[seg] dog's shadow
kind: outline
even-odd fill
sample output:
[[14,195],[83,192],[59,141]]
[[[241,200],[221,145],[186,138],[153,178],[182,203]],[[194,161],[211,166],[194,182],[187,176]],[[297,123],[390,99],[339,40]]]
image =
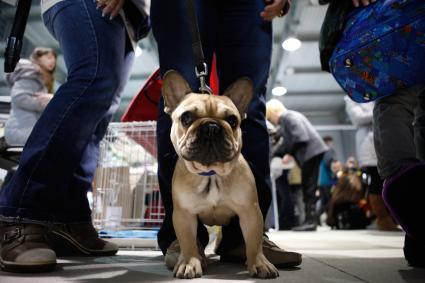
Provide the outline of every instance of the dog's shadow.
[[[207,266],[204,271],[203,278],[219,279],[226,280],[246,280],[251,279],[251,283],[253,278],[249,274],[246,265],[242,263],[228,263],[220,262],[219,257],[215,255],[207,255]],[[278,268],[279,272],[284,271],[295,271],[301,269],[297,267],[292,268]],[[263,280],[258,278],[259,282]]]

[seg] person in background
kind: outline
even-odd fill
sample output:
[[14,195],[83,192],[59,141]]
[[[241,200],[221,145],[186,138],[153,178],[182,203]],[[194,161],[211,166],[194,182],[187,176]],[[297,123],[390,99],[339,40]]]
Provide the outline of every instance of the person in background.
[[[4,131],[4,147],[15,146],[23,146],[28,138],[36,122],[47,105],[53,96],[54,86],[54,73],[56,66],[57,54],[52,48],[37,47],[33,51],[29,59],[21,59],[18,63],[13,73],[9,73],[5,75],[6,82],[11,86],[11,109],[8,120],[6,121]],[[2,188],[9,182],[16,170],[17,166],[8,171],[0,188]]]
[[[425,230],[423,226],[423,204],[425,197],[425,191],[423,187],[423,177],[425,173],[425,82],[421,82],[414,85],[407,87],[400,84],[396,91],[389,95],[376,100],[373,112],[373,128],[375,149],[378,161],[377,165],[379,174],[384,183],[382,195],[387,208],[398,224],[400,224],[406,233],[403,250],[405,258],[409,265],[416,267],[425,267]],[[351,11],[369,5],[373,2],[382,3],[382,1],[370,0],[319,0],[321,4],[327,3],[336,4],[332,6],[333,10],[329,10],[322,26],[321,39],[321,62],[323,70],[329,70],[329,59],[344,30],[344,20]],[[393,41],[393,45],[386,45],[384,50],[396,58],[400,57],[395,47],[398,41]],[[411,0],[408,4],[423,4],[422,0]],[[394,5],[387,4],[385,9],[391,9],[399,2],[394,2]],[[415,39],[415,36],[410,37],[408,32],[407,37]],[[367,55],[373,57],[374,53]]]
[[328,151],[326,151],[320,163],[319,176],[318,186],[320,194],[318,202],[316,208],[318,218],[318,222],[320,225],[320,217],[323,213],[327,211],[327,206],[330,200],[331,196],[331,191],[332,187],[336,184],[337,180],[336,172],[334,171],[338,166],[339,162],[336,158],[336,154],[333,145],[333,138],[330,136],[326,136],[322,138],[324,142],[328,147]]
[[18,63],[13,73],[8,73],[5,77],[7,82],[11,87],[11,110],[10,115],[5,125],[5,140],[8,145],[24,145],[30,134],[36,122],[47,105],[53,96],[54,73],[56,66],[56,60],[57,56],[55,51],[50,48],[37,47],[33,51],[29,60],[21,59]]
[[345,165],[345,169],[349,172],[358,174],[359,168],[359,164],[357,160],[354,156],[349,156],[346,161],[344,167]]
[[301,169],[302,175],[303,197],[305,208],[305,220],[303,224],[292,229],[294,231],[315,231],[317,228],[317,219],[315,206],[316,202],[316,193],[318,181],[319,168],[323,155],[328,149],[318,133],[304,115],[295,111],[286,109],[282,102],[276,99],[270,99],[266,105],[266,118],[275,125],[280,125],[279,132],[284,141],[280,150],[279,150],[283,157],[284,164],[293,156]]
[[388,231],[395,231],[399,230],[385,206],[382,196],[383,182],[379,175],[377,165],[377,158],[374,144],[373,125],[373,113],[374,103],[356,103],[347,96],[344,96],[346,113],[353,124],[357,128],[355,137],[357,158],[359,163],[360,169],[365,177],[363,182],[366,186],[366,193],[371,210],[376,217],[376,225],[379,230]]
[[[43,0],[40,5],[45,26],[57,40],[63,53],[68,73],[66,82],[59,88],[38,120],[26,143],[19,162],[19,166],[11,181],[0,192],[0,265],[2,269],[14,272],[31,272],[52,271],[56,266],[56,255],[103,256],[117,254],[118,245],[100,238],[92,223],[91,212],[86,194],[91,188],[99,152],[99,144],[105,134],[110,121],[119,104],[121,94],[129,75],[129,71],[133,61],[135,44],[139,37],[128,25],[129,23],[122,13],[123,6],[131,2],[122,0],[84,0],[78,1],[56,0]],[[137,8],[132,8],[130,12],[135,12]],[[140,13],[140,23],[144,16]]]
[[284,162],[283,157],[279,149],[283,147],[278,147],[276,151],[273,154],[274,156],[271,163],[271,170],[280,170],[279,174],[274,175],[275,181],[277,199],[279,230],[290,230],[297,225],[296,224],[294,202],[291,189],[288,178],[290,170],[294,167],[295,163],[294,159],[288,155]]
[[[280,168],[282,166],[275,166],[273,162],[273,154],[275,150],[279,145],[282,141],[281,137],[277,133],[277,129],[270,121],[266,120],[266,124],[269,137],[270,150],[269,152],[270,166],[271,180],[272,182],[281,175],[282,171]],[[276,229],[275,224],[275,217],[278,217],[274,212],[273,202],[270,206],[265,219],[264,225],[267,232],[271,230]]]
[[366,229],[370,222],[370,211],[364,196],[364,190],[362,184],[361,177],[355,165],[354,159],[350,158],[349,157],[350,163],[345,166],[337,173],[338,177],[337,183],[335,185],[332,190],[331,197],[327,209],[327,213],[326,224],[332,228],[347,230],[358,229]]
[[[271,191],[269,153],[269,139],[265,119],[265,102],[266,84],[269,73],[272,43],[271,19],[288,12],[290,0],[249,0],[239,1],[217,0],[201,0],[194,2],[205,61],[210,68],[214,53],[216,57],[220,94],[240,77],[247,77],[252,80],[254,87],[254,94],[247,111],[247,118],[241,123],[243,144],[242,153],[252,169],[256,183],[260,208],[264,217],[266,216],[271,202]],[[158,45],[161,75],[172,69],[178,71],[185,79],[193,91],[198,92],[200,83],[195,74],[195,59],[193,53],[189,19],[185,0],[152,0],[151,13],[153,34]],[[165,217],[158,234],[158,242],[168,268],[173,269],[180,255],[180,247],[176,237],[172,221],[173,208],[171,184],[177,156],[170,140],[171,119],[164,111],[163,98],[159,106],[160,113],[157,121],[158,177],[161,194],[165,209]],[[234,261],[244,263],[246,259],[244,239],[239,224],[239,220],[236,216],[226,225],[222,227],[222,238],[215,251],[219,256],[221,261]],[[276,266],[296,266],[302,263],[301,254],[284,251],[264,236],[263,241],[263,251],[266,258]],[[208,245],[209,238],[207,230],[204,225],[198,225],[198,238],[200,251]]]
[[302,180],[302,174],[301,169],[294,160],[294,166],[289,170],[287,178],[288,178],[288,184],[289,184],[294,208],[295,226],[299,226],[303,224],[305,220],[305,207],[303,199]]
[[290,230],[296,226],[295,211],[294,202],[288,176],[290,171],[294,166],[295,162],[293,158],[287,158],[284,163],[282,158],[283,156],[279,151],[282,147],[283,139],[278,132],[279,128],[275,126],[268,120],[265,120],[267,124],[274,128],[274,143],[271,143],[271,157],[272,155],[270,166],[272,178],[275,183],[277,203],[278,215],[279,230]]

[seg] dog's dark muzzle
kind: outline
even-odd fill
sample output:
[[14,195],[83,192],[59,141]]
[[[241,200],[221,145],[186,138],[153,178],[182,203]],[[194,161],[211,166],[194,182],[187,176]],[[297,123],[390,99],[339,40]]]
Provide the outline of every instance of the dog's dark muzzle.
[[226,136],[225,131],[222,126],[215,122],[207,122],[201,125],[196,134],[196,138],[190,149],[187,156],[185,156],[185,159],[198,162],[207,165],[215,163],[220,162],[220,163],[227,162],[233,159],[235,154],[233,151],[233,147],[230,139]]
[[212,122],[207,122],[201,126],[201,128],[199,132],[199,138],[202,138],[208,140],[214,139],[218,139],[223,137],[223,130],[221,126],[216,123]]

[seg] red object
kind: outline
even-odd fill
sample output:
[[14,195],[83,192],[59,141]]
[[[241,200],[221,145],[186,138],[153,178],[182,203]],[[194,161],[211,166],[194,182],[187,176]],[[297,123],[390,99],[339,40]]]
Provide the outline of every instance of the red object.
[[216,65],[216,58],[215,53],[213,56],[211,72],[210,79],[210,87],[212,91],[215,95],[219,94],[219,82]]
[[[147,79],[145,84],[134,97],[130,103],[126,111],[121,118],[121,122],[144,121],[156,121],[158,117],[158,106],[161,94],[162,82],[159,68]],[[214,94],[219,94],[219,82],[216,67],[216,59],[214,54],[212,65],[210,79],[210,86]]]
[[162,84],[162,81],[159,68],[147,79],[145,84],[134,97],[130,103],[126,111],[121,118],[121,122],[144,121],[156,121],[158,117],[158,105],[160,100]]
[[156,190],[146,196],[145,203],[147,206],[144,214],[144,218],[150,220],[150,222],[146,222],[143,226],[150,227],[154,226],[155,227],[160,227],[163,221],[165,214],[165,210],[161,199],[159,190]]

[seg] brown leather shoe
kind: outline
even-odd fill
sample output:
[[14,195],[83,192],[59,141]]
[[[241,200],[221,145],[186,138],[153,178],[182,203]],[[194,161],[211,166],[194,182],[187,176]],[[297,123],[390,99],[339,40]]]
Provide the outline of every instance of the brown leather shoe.
[[4,223],[0,223],[0,244],[0,266],[2,270],[13,272],[44,272],[54,270],[56,266],[56,253],[47,245],[45,237],[48,228],[41,225],[31,224],[8,224]]
[[[175,266],[177,263],[180,253],[180,245],[178,241],[179,240],[174,240],[167,249],[164,259],[166,265],[168,269],[173,270]],[[198,251],[201,257],[201,263],[203,268],[207,267],[206,266],[206,257],[204,252],[204,248],[202,246],[199,241],[197,242],[198,246]]]
[[97,232],[91,223],[79,223],[77,224],[55,224],[47,235],[47,241],[58,256],[108,256],[115,255],[118,250],[118,245],[104,240],[99,237]]
[[[288,268],[295,267],[301,264],[302,260],[302,256],[300,253],[285,251],[279,247],[265,236],[263,238],[263,252],[266,258],[273,264],[278,268]],[[245,244],[244,244],[232,250],[224,252],[220,255],[220,261],[225,262],[246,262],[246,251]]]

